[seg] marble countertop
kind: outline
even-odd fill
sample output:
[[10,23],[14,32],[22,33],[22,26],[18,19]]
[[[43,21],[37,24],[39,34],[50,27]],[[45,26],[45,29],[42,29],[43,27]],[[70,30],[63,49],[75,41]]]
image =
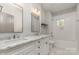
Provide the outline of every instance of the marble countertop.
[[19,38],[8,40],[0,41],[0,50],[12,48],[10,47],[14,47],[21,44],[28,43],[32,41],[38,40],[45,37],[48,37],[50,35],[35,35],[33,36],[29,36],[21,38]]

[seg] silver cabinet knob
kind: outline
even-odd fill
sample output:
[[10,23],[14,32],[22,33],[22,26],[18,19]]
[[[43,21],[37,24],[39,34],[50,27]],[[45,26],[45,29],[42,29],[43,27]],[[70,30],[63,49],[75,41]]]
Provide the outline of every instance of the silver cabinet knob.
[[37,54],[40,55],[40,53]]
[[39,46],[38,48],[40,48]]
[[40,43],[40,41],[37,42]]
[[48,42],[45,42],[45,44],[48,44]]

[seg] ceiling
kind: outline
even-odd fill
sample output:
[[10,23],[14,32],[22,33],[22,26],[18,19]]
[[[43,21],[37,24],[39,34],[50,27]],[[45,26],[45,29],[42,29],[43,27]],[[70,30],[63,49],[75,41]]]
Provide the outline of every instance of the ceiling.
[[45,4],[46,3],[42,4],[43,8],[46,10],[48,10],[52,12],[53,13],[59,12],[70,8],[76,7],[77,4],[75,3],[47,3]]

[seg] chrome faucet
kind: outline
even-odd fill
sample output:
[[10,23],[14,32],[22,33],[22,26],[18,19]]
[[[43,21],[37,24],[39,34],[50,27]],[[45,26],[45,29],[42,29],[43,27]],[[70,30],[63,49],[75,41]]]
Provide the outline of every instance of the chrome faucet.
[[14,33],[13,38],[14,40],[16,37]]

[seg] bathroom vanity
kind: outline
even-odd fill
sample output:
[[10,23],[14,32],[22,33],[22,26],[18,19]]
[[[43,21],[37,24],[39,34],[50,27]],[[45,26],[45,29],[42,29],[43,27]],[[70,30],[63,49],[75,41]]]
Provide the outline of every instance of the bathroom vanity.
[[49,35],[35,35],[33,36],[29,36],[21,38],[11,39],[13,40],[8,40],[0,41],[0,55],[48,55],[49,53]]

